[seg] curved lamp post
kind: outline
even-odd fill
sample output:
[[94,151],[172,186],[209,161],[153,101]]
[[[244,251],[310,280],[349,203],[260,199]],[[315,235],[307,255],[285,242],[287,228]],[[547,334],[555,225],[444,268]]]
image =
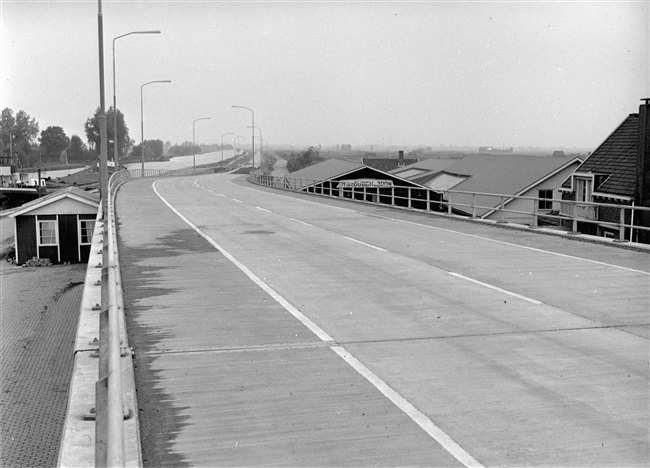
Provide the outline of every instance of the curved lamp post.
[[153,30],[151,31],[137,31],[131,32],[118,36],[113,39],[113,51],[112,55],[113,63],[113,98],[114,120],[114,160],[117,168],[118,154],[118,142],[117,117],[116,94],[116,81],[115,48],[115,44],[116,40],[130,35],[141,34],[161,34],[161,31],[157,30]]
[[171,83],[171,80],[158,80],[156,81],[151,81],[141,85],[141,163],[142,177],[144,177],[145,162],[144,143],[144,126],[143,121],[144,123],[143,110],[143,88],[148,85],[155,83]]
[[[223,163],[224,158],[223,157],[223,137],[227,135],[234,135],[234,133],[225,133],[221,135],[221,162]],[[233,148],[234,150],[234,145]]]
[[210,117],[205,117],[203,118],[195,119],[193,122],[193,172],[195,172],[195,124],[197,121],[204,120],[209,120],[212,118]]
[[[254,169],[254,161],[255,151],[254,138],[254,128],[252,128],[252,169]],[[231,107],[236,108],[242,108],[251,111],[252,115],[252,127],[256,127],[254,125],[254,113],[253,109],[243,106],[232,105]]]
[[260,151],[260,167],[262,166],[263,156],[263,145],[262,141],[263,141],[261,128],[257,127],[253,127],[247,126],[247,128],[251,128],[255,129],[259,131]]

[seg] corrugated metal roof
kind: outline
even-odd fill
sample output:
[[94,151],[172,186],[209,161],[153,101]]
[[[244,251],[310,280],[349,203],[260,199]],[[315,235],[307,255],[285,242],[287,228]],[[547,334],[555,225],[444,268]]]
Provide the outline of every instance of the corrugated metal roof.
[[[504,155],[491,154],[487,155],[471,155],[448,167],[444,172],[469,176],[466,180],[455,186],[453,190],[473,192],[493,193],[507,195],[517,195],[539,183],[551,175],[572,164],[578,165],[581,159],[574,157],[540,157],[520,155]],[[497,207],[500,201],[497,197],[476,196],[476,204],[483,206]],[[468,204],[472,204],[472,195],[455,194],[451,197],[453,202]],[[476,215],[481,216],[491,210],[485,209],[478,209]]]
[[[607,138],[576,170],[575,172],[604,174],[608,176],[600,186],[594,187],[595,192],[631,197],[635,195],[637,182],[637,171],[639,119],[638,114],[630,114]],[[571,180],[567,179],[562,186],[570,189]]]
[[362,167],[365,165],[340,159],[329,159],[318,164],[313,165],[294,172],[287,175],[287,177],[294,178],[300,178],[322,180],[326,180]]
[[70,198],[78,201],[83,204],[93,206],[98,209],[100,197],[99,196],[78,188],[76,187],[71,187],[59,190],[43,197],[32,201],[23,205],[12,212],[9,216],[13,218],[22,215],[26,214],[50,204],[54,203],[64,198]]
[[[399,160],[396,158],[367,158],[363,157],[362,161],[366,166],[370,167],[387,172],[391,172],[399,168]],[[403,165],[410,165],[417,162],[417,159],[404,159]]]
[[449,159],[427,158],[401,168],[390,171],[392,173],[398,175],[402,177],[408,178],[408,176],[402,176],[402,172],[408,171],[409,170],[416,169],[428,172],[432,172],[436,173],[442,171],[448,167],[458,162],[458,159]]
[[468,176],[460,176],[453,174],[448,174],[443,172],[427,182],[426,185],[434,190],[447,190],[457,185],[462,182],[468,178]]

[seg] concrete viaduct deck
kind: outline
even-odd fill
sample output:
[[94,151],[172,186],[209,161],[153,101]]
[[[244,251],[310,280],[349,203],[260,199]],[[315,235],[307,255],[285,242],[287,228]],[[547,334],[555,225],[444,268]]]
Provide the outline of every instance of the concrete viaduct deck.
[[250,185],[241,177],[217,174],[170,179],[128,181],[119,191],[116,202],[121,265],[130,345],[135,351],[136,379],[144,466],[649,466],[649,253],[431,215],[275,191]]

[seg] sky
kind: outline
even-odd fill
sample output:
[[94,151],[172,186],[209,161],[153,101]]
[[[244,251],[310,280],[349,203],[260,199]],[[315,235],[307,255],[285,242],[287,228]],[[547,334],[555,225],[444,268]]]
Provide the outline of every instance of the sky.
[[[297,145],[471,146],[542,147],[595,149],[631,113],[639,112],[640,99],[650,97],[649,1],[206,1],[102,1],[106,108],[113,104],[114,89],[118,109],[124,113],[131,138],[139,144],[144,121],[144,139],[158,139],[176,144],[195,139],[197,143],[220,143],[224,133],[247,137],[239,142],[250,144],[252,112],[232,105],[250,107],[266,145],[290,144]],[[84,124],[100,105],[98,1],[13,1],[1,1],[1,107],[25,111],[37,120],[42,131],[49,126],[61,126],[68,136],[79,135],[85,142]],[[114,39],[129,32],[159,30],[161,34],[134,34]]]

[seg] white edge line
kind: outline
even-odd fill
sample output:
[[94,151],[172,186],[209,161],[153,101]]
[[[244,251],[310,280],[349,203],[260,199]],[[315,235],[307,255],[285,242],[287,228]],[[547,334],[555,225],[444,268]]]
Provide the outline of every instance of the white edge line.
[[343,236],[344,238],[356,243],[360,244],[365,246],[382,252],[386,252],[386,250],[382,248],[364,242],[347,236]]
[[295,317],[315,334],[324,342],[334,342],[334,340],[324,331],[305,316],[251,271],[228,252],[219,245],[199,228],[177,210],[162,197],[155,187],[157,180],[153,185],[154,191],[157,195],[171,210],[232,262],[254,282],[271,296]]
[[[483,468],[485,467],[461,447],[447,434],[437,426],[425,415],[360,362],[341,346],[330,346],[330,348],[355,370],[368,381],[417,424],[445,450],[468,468],[472,467]],[[152,185],[155,193],[171,210],[232,262],[245,274],[323,341],[332,344],[336,343],[328,334],[300,312],[274,290],[219,245],[166,201],[156,189],[156,181]]]
[[341,346],[332,346],[331,349],[360,374],[365,378],[400,409],[406,414],[431,437],[460,462],[467,467],[484,467],[477,460],[459,445],[446,433],[436,425],[424,414],[388,385]]
[[473,279],[457,273],[452,272],[448,272],[449,275],[468,281],[475,283],[493,290],[501,292],[511,296],[516,297],[525,301],[538,305],[542,305],[543,303],[534,299],[529,298],[525,296],[517,294],[489,284]]

